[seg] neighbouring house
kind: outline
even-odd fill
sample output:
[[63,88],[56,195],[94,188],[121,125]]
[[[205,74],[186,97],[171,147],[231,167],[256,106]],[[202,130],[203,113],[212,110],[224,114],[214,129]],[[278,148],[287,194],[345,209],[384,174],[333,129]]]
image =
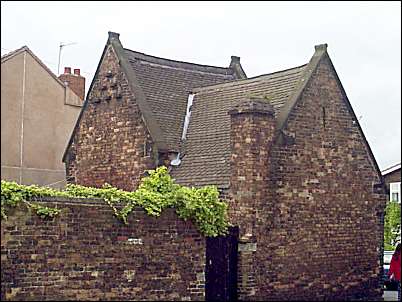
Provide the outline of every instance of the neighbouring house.
[[382,171],[382,173],[387,190],[387,193],[389,197],[388,200],[391,201],[396,201],[400,203],[401,201],[401,163],[394,165]]
[[[317,45],[309,62],[300,66],[247,79],[238,57],[233,57],[229,67],[214,67],[159,58],[123,48],[117,33],[110,32],[84,104],[63,157],[68,178],[78,184],[100,187],[105,182],[126,190],[135,189],[145,170],[165,164],[178,183],[190,186],[216,185],[229,206],[229,218],[233,226],[230,237],[206,238],[204,270],[206,283],[199,285],[206,300],[323,300],[380,299],[382,295],[383,223],[385,203],[385,190],[382,175],[328,54],[326,44]],[[187,298],[188,286],[174,292],[181,298]],[[162,300],[168,297],[162,289],[152,296]],[[144,292],[137,296],[133,293],[132,299],[148,299]],[[174,262],[165,264],[171,269],[178,266]]]
[[66,184],[65,171],[62,156],[74,125],[81,109],[85,90],[85,78],[80,75],[80,70],[75,68],[75,74],[71,75],[71,68],[66,68],[66,73],[58,78],[28,47],[25,46],[1,57],[1,179],[26,184],[51,185],[55,187],[60,187]]

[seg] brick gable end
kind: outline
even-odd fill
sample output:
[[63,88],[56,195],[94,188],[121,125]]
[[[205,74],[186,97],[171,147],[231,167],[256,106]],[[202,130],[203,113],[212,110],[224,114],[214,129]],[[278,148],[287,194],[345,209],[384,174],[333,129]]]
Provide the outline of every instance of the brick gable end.
[[155,161],[153,157],[153,142],[144,122],[134,95],[129,87],[127,79],[119,65],[117,57],[112,46],[108,46],[93,84],[88,96],[88,103],[84,110],[79,126],[78,131],[76,131],[69,149],[66,164],[67,177],[73,182],[82,185],[100,187],[106,182],[121,189],[132,190],[136,188],[144,171],[155,167]]
[[384,195],[376,193],[372,187],[381,181],[371,160],[362,135],[356,124],[345,100],[328,56],[324,56],[291,113],[284,131],[287,138],[283,144],[274,146],[271,155],[272,164],[269,171],[269,195],[261,213],[275,213],[267,221],[272,231],[262,224],[258,228],[257,241],[266,242],[257,253],[256,260],[257,265],[256,282],[258,288],[256,296],[264,298],[268,292],[270,298],[314,299],[344,299],[356,297],[363,292],[370,297],[380,297],[380,264],[382,252],[374,248],[382,245],[382,217],[385,203]]

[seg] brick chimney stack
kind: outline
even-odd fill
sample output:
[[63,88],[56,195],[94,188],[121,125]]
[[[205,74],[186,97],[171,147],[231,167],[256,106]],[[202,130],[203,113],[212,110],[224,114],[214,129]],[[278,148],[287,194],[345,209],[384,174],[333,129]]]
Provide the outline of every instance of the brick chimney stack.
[[229,110],[231,124],[230,137],[231,149],[230,172],[230,196],[228,212],[230,221],[234,224],[239,226],[238,259],[238,272],[244,277],[238,289],[240,300],[252,300],[256,292],[255,283],[256,278],[255,273],[259,264],[255,255],[260,252],[258,246],[261,235],[261,219],[265,214],[265,207],[268,202],[267,198],[269,174],[269,152],[274,138],[275,124],[274,110],[267,100],[262,98],[252,97],[242,101]]
[[59,75],[59,78],[62,82],[67,84],[70,88],[72,90],[79,96],[81,100],[84,100],[85,96],[85,78],[80,75],[80,69],[74,69],[74,74],[71,74],[71,67],[65,67],[64,70],[64,74]]
[[257,213],[264,201],[268,175],[268,152],[274,135],[275,125],[275,120],[273,107],[266,99],[252,97],[244,100],[229,110],[231,118],[231,180],[231,192],[233,199],[233,203],[229,211],[235,218],[234,222],[239,225],[240,237],[250,237],[255,235],[254,230]]

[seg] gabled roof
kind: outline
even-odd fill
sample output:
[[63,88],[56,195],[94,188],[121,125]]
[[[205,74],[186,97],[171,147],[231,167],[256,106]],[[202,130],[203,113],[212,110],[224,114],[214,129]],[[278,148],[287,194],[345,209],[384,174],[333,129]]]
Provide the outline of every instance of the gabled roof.
[[22,51],[27,51],[29,48],[26,46],[22,46],[22,47],[8,53],[2,56],[1,57],[1,63],[2,63],[10,59],[18,54],[24,52]]
[[226,82],[230,82],[238,79],[234,69],[221,67],[209,66],[171,60],[152,56],[126,49],[124,49],[126,57],[136,77],[138,84],[144,95],[144,102],[150,112],[146,121],[153,119],[159,127],[162,137],[168,150],[179,151],[180,139],[185,116],[188,96],[189,92],[198,87],[202,87]]
[[[182,150],[182,160],[179,166],[173,168],[171,173],[178,183],[195,186],[210,185],[216,185],[221,188],[229,188],[230,172],[230,117],[227,113],[229,109],[243,99],[253,96],[266,99],[274,108],[276,121],[276,131],[274,139],[275,143],[281,142],[282,131],[286,126],[289,116],[310,80],[320,61],[325,55],[332,64],[326,51],[327,45],[323,44],[315,46],[315,52],[308,64],[293,68],[257,77],[194,90],[195,96],[193,101],[191,117],[186,141]],[[364,141],[371,161],[381,180],[381,174],[373,154],[360,126],[335,70],[332,66],[335,76],[352,117],[356,122]]]
[[2,56],[1,58],[1,62],[2,64],[16,56],[26,51],[28,53],[37,61],[37,63],[41,65],[50,75],[52,77],[62,86],[64,87],[68,87],[39,59],[27,46],[22,46],[22,47]]
[[[216,67],[172,60],[153,56],[123,48],[118,33],[109,32],[109,37],[98,65],[97,70],[88,91],[87,99],[99,71],[100,66],[108,46],[112,45],[119,60],[120,65],[128,80],[130,87],[136,98],[137,103],[144,118],[145,123],[156,146],[159,150],[172,151],[178,151],[180,147],[180,139],[186,111],[188,92],[197,87],[202,87],[219,83],[227,82],[246,77],[240,63],[239,57],[233,56],[229,67]],[[78,118],[63,157],[64,161],[88,102],[86,100]]]
[[194,90],[195,94],[192,109],[191,118],[184,150],[184,156],[179,167],[173,169],[172,174],[178,183],[197,186],[213,184],[219,187],[224,188],[229,186],[230,170],[230,118],[228,111],[242,100],[251,97],[261,97],[273,106],[277,118],[282,108],[292,95],[305,71],[306,65],[248,79]]

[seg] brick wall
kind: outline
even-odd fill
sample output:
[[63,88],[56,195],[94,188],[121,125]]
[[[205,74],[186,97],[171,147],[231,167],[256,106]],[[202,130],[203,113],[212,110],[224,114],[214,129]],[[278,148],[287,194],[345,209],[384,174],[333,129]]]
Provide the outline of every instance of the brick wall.
[[231,118],[231,169],[229,203],[229,215],[231,222],[239,227],[238,270],[238,295],[240,300],[253,300],[256,293],[256,269],[260,264],[256,262],[257,245],[261,243],[256,236],[256,226],[262,218],[264,224],[268,223],[267,214],[264,204],[267,198],[268,164],[269,166],[268,154],[274,136],[275,120],[272,106],[262,99],[251,98],[242,102],[229,111]]
[[77,131],[69,150],[66,162],[66,173],[71,182],[88,186],[101,186],[106,182],[124,190],[131,190],[136,188],[145,170],[154,169],[156,162],[153,155],[153,143],[133,94],[130,90],[127,80],[118,63],[113,49],[110,45],[101,63],[99,71],[89,95],[89,99]]
[[255,283],[256,293],[254,299],[283,300],[345,300],[365,297],[371,299],[380,299],[381,295],[383,232],[383,219],[385,200],[384,194],[373,189],[374,184],[380,183],[380,179],[370,159],[361,135],[345,103],[328,58],[324,57],[291,114],[285,132],[290,137],[285,144],[275,144],[272,149],[268,175],[268,194],[264,209],[266,224],[262,218],[256,228],[256,239],[257,243]]
[[129,225],[124,225],[115,218],[110,208],[104,202],[95,200],[61,199],[50,199],[45,203],[62,209],[62,213],[55,220],[45,221],[34,214],[30,214],[26,211],[17,210],[5,221],[1,222],[1,300],[171,300],[204,300],[205,266],[205,238],[196,230],[191,222],[186,222],[178,218],[172,209],[166,210],[159,218],[151,218],[140,209],[134,211],[129,217]]

